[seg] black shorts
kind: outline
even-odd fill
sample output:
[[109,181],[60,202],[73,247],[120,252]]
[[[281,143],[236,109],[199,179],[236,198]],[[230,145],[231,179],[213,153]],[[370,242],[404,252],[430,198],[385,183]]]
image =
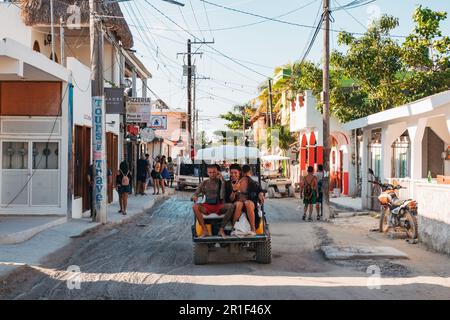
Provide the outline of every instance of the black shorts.
[[143,182],[144,184],[147,180],[147,177],[144,175],[140,176],[137,176],[137,181],[139,182]]

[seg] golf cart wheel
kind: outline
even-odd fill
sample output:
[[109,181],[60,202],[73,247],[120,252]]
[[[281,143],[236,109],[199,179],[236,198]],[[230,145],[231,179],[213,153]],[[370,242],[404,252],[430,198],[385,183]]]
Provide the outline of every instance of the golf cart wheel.
[[379,226],[379,232],[386,233],[388,232],[389,228],[389,222],[391,217],[390,210],[387,210],[382,208],[381,211]]
[[267,194],[268,198],[274,198],[275,196],[275,189],[273,187],[269,187],[267,191]]
[[180,191],[184,191],[185,189],[186,188],[182,185],[178,185],[178,190]]
[[295,190],[293,186],[292,185],[288,187],[288,196],[290,197],[294,197],[295,195]]
[[270,237],[264,242],[260,242],[256,243],[255,248],[256,246],[256,262],[263,264],[270,264],[271,262],[272,257],[271,248],[271,239]]
[[208,260],[208,244],[202,243],[194,243],[193,253],[194,263],[195,265],[199,265],[206,264]]
[[414,215],[409,212],[406,212],[405,217],[406,221],[405,226],[406,224],[406,231],[409,239],[416,239],[418,236],[418,224],[417,219]]

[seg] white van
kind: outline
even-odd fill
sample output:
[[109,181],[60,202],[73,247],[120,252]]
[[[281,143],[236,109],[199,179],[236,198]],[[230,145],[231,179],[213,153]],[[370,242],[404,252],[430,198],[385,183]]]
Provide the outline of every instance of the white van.
[[196,189],[203,180],[203,178],[207,176],[206,170],[203,170],[203,177],[200,177],[200,164],[193,164],[191,160],[183,158],[179,158],[177,161],[177,165],[175,169],[174,180],[177,185],[177,189],[181,191],[185,190],[187,188],[192,188]]

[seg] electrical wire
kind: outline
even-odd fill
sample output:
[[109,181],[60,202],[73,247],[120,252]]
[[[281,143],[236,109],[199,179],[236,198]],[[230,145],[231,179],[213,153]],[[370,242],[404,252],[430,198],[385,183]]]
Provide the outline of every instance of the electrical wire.
[[[228,55],[216,49],[210,45],[206,44],[209,48],[216,52],[220,54],[224,57],[250,71],[264,77],[264,78],[268,78],[268,76],[246,65],[241,63]],[[167,19],[187,33],[196,39],[200,41],[202,40],[197,37],[191,32],[183,28],[176,22],[152,4],[147,0],[143,0],[150,6],[157,11]]]
[[[290,25],[304,28],[308,28],[315,29],[316,27],[314,26],[302,24],[297,23],[283,20],[280,20],[276,18],[273,18],[254,13],[233,8],[225,6],[204,0],[199,0],[213,6],[215,6],[221,8],[225,10],[231,11],[243,14],[257,17],[265,19],[269,21],[278,22],[278,23]],[[356,35],[364,35],[364,33],[345,31],[348,33]],[[406,38],[406,36],[400,35],[389,35],[392,37],[402,38]],[[360,6],[367,4],[368,3],[364,3],[357,6],[347,7],[346,8],[346,9],[359,7]],[[343,31],[338,30],[330,29],[328,30],[331,32],[335,32],[339,33]]]
[[[189,0],[190,5],[194,18],[194,19],[199,30],[201,30],[201,27],[200,26],[197,19],[192,3],[192,2],[193,1]],[[201,36],[202,34],[203,39],[205,38],[203,33],[204,32],[200,31]],[[180,11],[182,10],[179,7]]]

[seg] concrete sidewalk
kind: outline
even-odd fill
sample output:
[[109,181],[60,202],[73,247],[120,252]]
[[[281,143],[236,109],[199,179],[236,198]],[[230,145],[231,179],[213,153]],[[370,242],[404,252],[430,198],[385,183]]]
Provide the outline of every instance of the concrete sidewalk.
[[[69,244],[72,238],[81,236],[88,231],[100,226],[100,223],[91,222],[91,219],[83,218],[63,222],[39,232],[22,243],[10,244],[0,244],[0,277],[4,276],[11,271],[22,265],[39,265],[40,261],[48,255]],[[115,225],[125,223],[134,217],[152,208],[157,201],[174,194],[174,189],[167,188],[165,197],[161,195],[157,196],[150,195],[142,196],[130,195],[128,205],[127,216],[118,213],[119,207],[118,203],[114,203],[108,206],[108,220],[107,225]],[[47,218],[47,220],[44,219],[40,222],[52,223],[54,220]],[[21,219],[34,218],[32,217],[21,217]],[[3,235],[7,234],[4,231]],[[36,226],[31,227],[36,228]]]
[[67,222],[66,216],[12,216],[0,216],[0,245],[7,244],[15,244],[23,242],[31,238],[42,231]]
[[341,196],[341,197],[334,198],[330,197],[330,203],[335,207],[338,209],[342,210],[355,211],[362,211],[362,202],[361,198],[354,198],[345,196]]

